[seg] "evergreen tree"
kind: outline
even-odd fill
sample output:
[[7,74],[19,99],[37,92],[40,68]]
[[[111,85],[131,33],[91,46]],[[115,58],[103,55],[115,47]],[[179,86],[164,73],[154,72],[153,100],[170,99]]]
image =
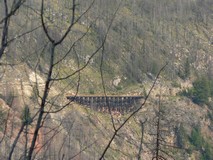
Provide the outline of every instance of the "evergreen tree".
[[183,80],[187,80],[185,79],[189,78],[190,74],[191,74],[190,69],[190,63],[188,58],[187,58],[185,63],[184,64],[183,69],[179,68],[178,73],[179,77],[183,79]]
[[188,58],[187,58],[185,63],[184,66],[184,79],[187,79],[190,75],[190,63]]
[[203,78],[196,80],[193,84],[194,89],[193,92],[193,96],[192,98],[193,102],[198,104],[202,105],[206,103],[208,103],[208,99],[210,96],[210,87],[209,82],[204,76]]
[[22,123],[25,123],[23,124],[28,125],[32,123],[32,120],[29,107],[27,106],[25,106],[22,113],[22,117],[21,117],[22,119]]
[[202,148],[203,140],[202,136],[201,135],[200,128],[197,127],[193,129],[191,133],[190,139],[191,143],[195,146],[195,148],[199,150],[200,149]]
[[176,143],[179,148],[184,148],[185,146],[186,141],[186,137],[187,137],[185,129],[183,125],[184,124],[180,124],[180,127],[178,128],[176,128],[176,137],[177,135],[176,139]]

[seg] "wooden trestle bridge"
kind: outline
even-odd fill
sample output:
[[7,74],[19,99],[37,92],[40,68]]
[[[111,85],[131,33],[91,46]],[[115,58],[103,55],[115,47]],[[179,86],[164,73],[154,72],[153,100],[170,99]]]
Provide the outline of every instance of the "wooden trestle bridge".
[[132,110],[136,107],[140,105],[142,100],[143,96],[104,96],[97,95],[99,96],[93,95],[80,95],[76,96],[67,96],[67,99],[71,101],[75,102],[81,105],[84,105],[95,110],[102,111],[108,111],[110,107],[111,111],[117,111],[121,113],[128,112]]

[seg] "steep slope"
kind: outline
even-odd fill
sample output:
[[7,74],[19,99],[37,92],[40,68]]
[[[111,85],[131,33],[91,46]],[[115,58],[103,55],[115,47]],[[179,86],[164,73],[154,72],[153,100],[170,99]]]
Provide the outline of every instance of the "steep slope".
[[[64,41],[55,50],[56,54],[54,58],[53,81],[50,86],[50,93],[47,99],[46,111],[53,111],[68,103],[66,96],[70,94],[104,94],[104,88],[108,95],[115,94],[146,95],[161,67],[167,63],[166,69],[162,73],[144,108],[126,124],[117,135],[106,155],[106,159],[136,159],[140,151],[142,159],[152,159],[156,149],[156,117],[161,112],[162,136],[166,142],[161,148],[177,159],[211,159],[213,147],[212,131],[213,125],[212,93],[207,94],[208,103],[200,104],[195,104],[196,90],[194,83],[198,77],[207,77],[209,84],[209,88],[212,88],[212,68],[213,2],[209,0],[189,0],[185,1],[179,0],[163,0],[155,1],[145,0],[123,1],[114,16],[116,10],[121,2],[117,0],[95,1],[87,13],[85,11],[93,1],[79,0],[76,9],[76,17],[77,21]],[[41,25],[40,12],[40,1],[27,1],[10,20],[8,39],[9,43],[1,60],[1,86],[0,90],[2,101],[0,112],[2,119],[1,136],[3,136],[6,116],[10,107],[12,111],[11,116],[17,118],[17,123],[8,122],[8,134],[6,134],[4,143],[0,143],[3,147],[2,151],[3,158],[7,157],[12,145],[10,132],[14,131],[11,126],[15,125],[16,135],[23,121],[23,113],[26,106],[30,109],[31,115],[35,115],[39,110],[50,65],[51,53],[51,44]],[[39,134],[40,135],[35,153],[42,159],[68,159],[76,155],[75,159],[98,159],[103,151],[113,133],[113,128],[110,115],[91,110],[86,107],[71,103],[58,113],[45,114],[44,125]],[[72,17],[72,3],[66,0],[62,1],[45,1],[44,8],[44,21],[50,36],[57,41],[66,31]],[[24,131],[15,152],[14,157],[22,157],[30,143],[36,122],[34,121]],[[113,115],[116,127],[120,125],[129,114],[121,115]],[[145,119],[143,141],[141,141],[142,123]],[[0,2],[1,13],[4,8],[3,2]],[[158,112],[159,102],[162,110]],[[29,137],[24,135],[29,131]],[[181,148],[176,150],[174,146]],[[4,18],[2,13],[0,19]],[[76,72],[81,68],[80,72]]]

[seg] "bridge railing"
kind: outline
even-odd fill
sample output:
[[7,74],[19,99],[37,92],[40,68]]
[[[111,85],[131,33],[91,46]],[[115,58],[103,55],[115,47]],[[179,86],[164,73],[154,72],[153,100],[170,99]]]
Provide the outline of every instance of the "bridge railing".
[[81,105],[85,105],[93,109],[97,110],[108,110],[109,108],[113,111],[118,111],[122,113],[123,112],[127,112],[133,108],[141,102],[141,99],[143,99],[143,96],[105,96],[88,96],[82,95],[84,96],[67,96],[67,99],[71,101],[75,102]]

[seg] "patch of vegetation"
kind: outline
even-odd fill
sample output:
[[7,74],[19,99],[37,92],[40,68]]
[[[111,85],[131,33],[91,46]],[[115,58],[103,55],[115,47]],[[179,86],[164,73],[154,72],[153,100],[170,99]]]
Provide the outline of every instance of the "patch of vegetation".
[[209,119],[213,122],[213,113],[209,111],[208,112],[207,114]]
[[213,131],[213,111],[209,110],[207,114],[207,119],[208,117],[210,121],[210,125],[208,126],[211,131]]
[[183,70],[179,69],[178,74],[178,76],[184,80],[187,80],[185,79],[189,78],[190,74],[191,74],[190,67],[190,63],[188,57],[183,65],[185,66],[183,66]]
[[192,129],[191,134],[189,138],[190,142],[195,148],[195,149],[199,150],[202,149],[203,142],[203,138],[201,134],[200,128],[198,127],[196,127]]
[[172,84],[171,82],[172,87],[177,88],[181,88],[181,85],[176,81],[172,81]]
[[15,97],[13,92],[10,90],[5,94],[3,95],[4,94],[0,94],[0,98],[2,98],[6,103],[6,104],[10,106],[12,103]]
[[3,131],[4,125],[6,121],[6,115],[4,111],[0,108],[0,131]]
[[176,128],[176,143],[177,147],[181,148],[185,148],[187,140],[187,136],[186,131],[183,125],[184,124],[180,124],[180,127],[178,128]]
[[192,99],[195,103],[199,104],[203,105],[201,104],[206,104],[208,103],[208,99],[211,95],[210,94],[210,89],[209,91],[210,86],[209,82],[206,78],[202,78],[197,80],[193,83],[193,87],[194,89],[192,93],[193,93],[193,95]]
[[200,151],[201,154],[200,159],[203,160],[208,160],[213,159],[212,150],[213,152],[213,146],[203,138],[199,127],[195,127],[192,131],[190,136],[189,139],[190,143],[193,145],[194,149]]
[[32,122],[32,120],[30,110],[28,106],[25,106],[22,112],[22,117],[21,115],[22,123],[26,125],[30,125]]
[[116,90],[121,91],[122,90],[122,86],[118,85],[119,86],[115,86]]
[[89,88],[89,92],[88,90],[89,94],[95,94],[95,92],[93,88]]
[[212,81],[207,79],[206,77],[201,77],[203,78],[198,78],[197,80],[193,82],[193,87],[191,89],[185,90],[180,93],[180,95],[185,96],[191,99],[192,99],[193,102],[199,105],[209,104],[209,97],[212,97],[213,95],[213,85]]

